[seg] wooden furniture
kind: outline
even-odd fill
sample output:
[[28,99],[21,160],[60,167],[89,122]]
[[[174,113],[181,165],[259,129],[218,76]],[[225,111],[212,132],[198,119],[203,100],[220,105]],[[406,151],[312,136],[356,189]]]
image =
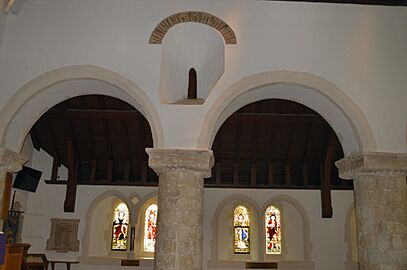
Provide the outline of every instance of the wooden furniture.
[[3,270],[21,270],[21,269],[23,265],[23,259],[26,255],[28,250],[31,245],[29,244],[7,244],[6,248],[5,263],[0,269]]
[[29,270],[48,270],[48,265],[49,263],[45,255],[46,254],[27,254],[27,255],[24,259],[26,267]]
[[49,262],[51,265],[51,269],[54,270],[55,270],[55,264],[61,263],[59,264],[65,264],[67,269],[68,270],[72,269],[71,268],[71,264],[79,264],[79,261],[70,261],[54,260],[49,260]]

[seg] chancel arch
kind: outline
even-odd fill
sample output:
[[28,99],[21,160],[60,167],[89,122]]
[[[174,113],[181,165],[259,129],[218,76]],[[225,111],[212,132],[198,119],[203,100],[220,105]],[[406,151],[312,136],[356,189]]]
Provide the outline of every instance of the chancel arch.
[[147,94],[134,82],[116,72],[100,67],[92,65],[79,65],[77,66],[68,66],[49,71],[39,76],[28,82],[17,90],[0,112],[1,117],[0,126],[0,143],[7,148],[16,152],[20,152],[26,137],[34,123],[51,107],[72,97],[91,94],[99,94],[111,96],[126,101],[141,113],[147,120],[151,128],[154,146],[159,147],[165,145],[164,137],[159,116],[157,111]]
[[242,79],[234,83],[225,90],[216,100],[207,114],[203,123],[197,144],[200,149],[209,149],[213,142],[218,131],[226,119],[232,115],[238,109],[250,103],[269,98],[276,98],[294,101],[302,104],[312,109],[322,116],[330,125],[338,136],[342,145],[345,156],[353,152],[362,151],[373,151],[377,148],[372,131],[368,123],[366,118],[356,104],[343,93],[337,86],[325,79],[309,73],[293,71],[267,71],[269,72],[258,73]]
[[[34,148],[38,150],[42,149],[53,158],[52,171],[50,179],[45,179],[46,184],[67,186],[64,207],[64,212],[74,212],[77,187],[81,185],[123,185],[156,186],[158,182],[158,177],[147,164],[149,160],[144,148],[153,146],[152,130],[146,118],[135,108],[127,102],[107,95],[96,94],[77,96],[63,101],[46,111],[36,122],[31,129],[29,134]],[[81,86],[87,84],[89,88],[100,86],[96,81],[70,81],[66,83],[72,87],[77,84]],[[64,180],[58,177],[61,165],[68,169],[68,176]]]
[[[236,107],[234,113],[227,118],[219,129],[212,144],[215,160],[211,178],[206,179],[205,186],[216,188],[240,188],[269,190],[275,194],[280,190],[315,190],[322,192],[318,198],[321,204],[320,212],[321,218],[333,218],[331,191],[336,190],[353,190],[353,182],[340,180],[334,161],[344,158],[344,153],[340,139],[327,121],[314,110],[298,102],[282,98],[259,99],[259,96],[253,95],[252,102],[242,107]],[[264,204],[259,213],[257,239],[250,238],[258,244],[256,253],[240,259],[249,260],[256,256],[256,260],[265,261],[280,260],[280,265],[289,267],[296,261],[306,268],[315,266],[311,258],[312,246],[310,239],[310,225],[304,206],[292,197],[287,195],[275,195]],[[266,210],[272,206],[277,208],[280,221],[278,231],[281,237],[278,241],[272,244],[271,253],[267,252],[267,233],[273,233],[272,224],[266,223]],[[280,93],[294,91],[290,86],[281,86]],[[218,254],[222,258],[226,258],[225,254]],[[217,235],[225,235],[223,231]],[[276,210],[273,217],[277,218]],[[234,256],[228,259],[233,260]]]

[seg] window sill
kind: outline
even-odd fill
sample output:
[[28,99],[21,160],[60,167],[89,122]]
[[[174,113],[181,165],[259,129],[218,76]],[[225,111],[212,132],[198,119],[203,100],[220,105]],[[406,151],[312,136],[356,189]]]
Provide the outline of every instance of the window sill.
[[144,267],[144,266],[148,267],[152,267],[154,263],[154,259],[150,258],[130,258],[132,259],[125,257],[81,257],[83,258],[79,258],[80,263],[86,265],[113,265],[120,266],[123,259],[124,260],[139,260],[140,262],[140,267]]
[[261,263],[274,262],[278,263],[278,268],[281,269],[314,269],[315,267],[315,263],[310,261],[288,261],[290,260],[284,261],[275,260],[267,261],[241,261],[221,260],[209,260],[208,263],[208,267],[211,268],[215,268],[236,269],[246,269],[246,262],[257,262]]

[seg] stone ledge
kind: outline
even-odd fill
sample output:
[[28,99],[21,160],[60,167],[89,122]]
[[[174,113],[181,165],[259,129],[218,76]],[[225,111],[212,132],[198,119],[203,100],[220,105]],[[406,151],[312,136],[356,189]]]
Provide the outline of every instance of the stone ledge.
[[202,173],[204,177],[210,177],[211,173],[211,169],[214,164],[213,152],[209,150],[185,149],[167,149],[147,148],[146,151],[149,156],[149,166],[155,170],[157,174],[160,174],[168,171],[177,170],[193,171],[194,172]]
[[205,101],[204,99],[199,98],[197,99],[185,99],[177,101],[173,103],[170,104],[179,105],[203,105]]
[[213,268],[237,269],[246,269],[246,263],[267,263],[274,262],[278,264],[278,268],[283,269],[315,269],[315,263],[310,261],[278,261],[280,260],[272,261],[245,261],[223,260],[209,260],[208,263],[208,267]]
[[[93,256],[89,257],[82,257],[77,259],[80,261],[81,265],[103,265],[120,266],[122,261],[124,260],[128,260],[128,258],[124,257],[106,257],[96,256]],[[149,267],[153,266],[154,262],[154,259],[140,258],[135,258],[131,260],[138,260],[140,263],[141,268],[145,266]]]
[[335,164],[338,168],[340,177],[344,179],[351,179],[356,176],[361,175],[367,175],[371,174],[375,175],[382,174],[397,176],[407,176],[407,154],[403,153],[393,153],[371,152],[363,152],[354,154],[348,157],[335,162]]

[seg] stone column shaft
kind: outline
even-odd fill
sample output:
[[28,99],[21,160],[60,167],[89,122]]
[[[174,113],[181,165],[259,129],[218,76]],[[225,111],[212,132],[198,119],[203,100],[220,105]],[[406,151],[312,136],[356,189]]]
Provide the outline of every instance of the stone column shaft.
[[377,270],[382,269],[403,270],[407,269],[407,190],[406,186],[407,164],[407,154],[369,153],[360,153],[336,162],[341,177],[347,179],[354,178],[354,191],[356,214],[358,230],[358,242],[359,268],[362,270]]
[[175,149],[146,149],[149,156],[149,166],[153,168],[159,176],[158,204],[157,237],[155,253],[155,270],[198,270],[202,269],[203,231],[203,179],[210,176],[211,168],[213,165],[213,156],[212,151],[189,150]]

